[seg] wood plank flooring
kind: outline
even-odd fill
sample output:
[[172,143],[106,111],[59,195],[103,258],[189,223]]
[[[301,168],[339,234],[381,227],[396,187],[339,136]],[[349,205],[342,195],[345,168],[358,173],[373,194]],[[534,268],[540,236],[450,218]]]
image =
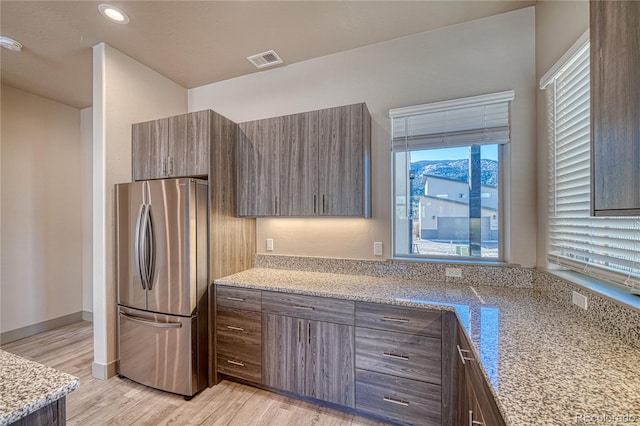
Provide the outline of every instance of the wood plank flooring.
[[293,425],[297,426],[312,425],[379,425],[383,423],[229,381],[224,381],[219,385],[206,389],[190,401],[185,401],[182,397],[148,388],[129,380],[115,377],[105,381],[91,377],[91,365],[93,358],[92,323],[81,322],[4,345],[2,349],[79,377],[81,382],[80,388],[67,396],[67,424],[88,426],[111,425],[240,425]]

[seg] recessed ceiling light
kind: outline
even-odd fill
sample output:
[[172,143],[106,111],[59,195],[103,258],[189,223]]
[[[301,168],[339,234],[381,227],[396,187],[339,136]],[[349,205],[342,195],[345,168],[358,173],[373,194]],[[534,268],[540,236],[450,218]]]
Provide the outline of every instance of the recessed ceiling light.
[[0,46],[9,50],[20,52],[22,48],[22,44],[15,40],[11,38],[3,36],[0,36]]
[[120,24],[127,24],[130,20],[127,14],[121,9],[117,7],[107,4],[99,4],[98,8],[101,14],[106,18],[113,22]]

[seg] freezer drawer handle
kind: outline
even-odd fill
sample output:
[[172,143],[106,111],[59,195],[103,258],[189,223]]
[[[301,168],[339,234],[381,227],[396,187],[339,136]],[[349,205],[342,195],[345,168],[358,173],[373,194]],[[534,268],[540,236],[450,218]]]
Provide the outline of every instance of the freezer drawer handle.
[[147,326],[159,328],[181,328],[182,326],[181,322],[162,323],[151,320],[141,318],[133,316],[120,312],[120,316],[121,316],[130,321]]

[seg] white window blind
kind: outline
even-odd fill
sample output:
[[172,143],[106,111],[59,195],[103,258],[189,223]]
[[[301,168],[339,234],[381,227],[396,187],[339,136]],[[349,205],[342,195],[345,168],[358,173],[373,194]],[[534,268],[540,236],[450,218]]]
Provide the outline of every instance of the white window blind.
[[393,151],[401,151],[488,144],[504,144],[509,142],[509,102],[514,99],[514,91],[507,91],[486,95],[478,96],[411,107],[390,110],[390,116],[392,120]]
[[581,39],[581,43],[568,58],[563,56],[564,65],[554,67],[558,70],[544,82],[550,115],[549,120],[550,141],[549,184],[549,261],[592,275],[634,287],[640,286],[640,217],[590,217],[590,111],[589,48],[588,39]]

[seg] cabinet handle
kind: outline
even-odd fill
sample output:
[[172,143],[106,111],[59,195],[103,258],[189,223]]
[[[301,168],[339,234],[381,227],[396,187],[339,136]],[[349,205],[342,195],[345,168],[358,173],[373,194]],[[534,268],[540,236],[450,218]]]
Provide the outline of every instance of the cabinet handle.
[[292,306],[296,309],[305,310],[314,310],[315,308],[310,306],[298,305],[297,305]]
[[243,362],[239,361],[231,360],[227,360],[227,363],[238,366],[244,367],[246,365]]
[[227,326],[228,329],[235,331],[244,331],[244,329],[240,327],[232,326]]
[[298,343],[300,343],[301,339],[301,323],[302,322],[298,321]]
[[164,158],[162,160],[162,174],[163,176],[167,176],[167,160],[168,159]]
[[317,196],[318,195],[314,194],[313,199],[313,213],[316,214],[317,212]]
[[174,174],[174,159],[173,157],[169,157],[170,167],[169,174],[172,175]]
[[471,410],[469,410],[469,426],[477,425],[481,425],[485,426],[485,423],[483,422],[477,421],[473,419],[473,411]]
[[312,323],[308,322],[308,344],[312,343],[311,342],[311,324]]
[[275,209],[275,213],[277,216],[278,212],[278,198],[279,197],[275,196],[275,204],[274,202]]
[[232,297],[226,297],[227,300],[243,302],[246,300],[242,298]]
[[384,401],[407,407],[410,403],[407,401],[395,398],[388,396],[384,396],[383,399]]
[[469,350],[461,349],[459,345],[456,345],[460,357],[463,364],[463,365],[467,363],[464,361],[474,361],[474,359],[469,357],[465,357],[463,353],[467,353],[471,352]]
[[325,196],[323,193],[322,198],[322,212],[325,213],[326,213],[326,205],[325,200]]
[[387,352],[383,352],[383,357],[402,360],[409,360],[409,357],[404,355],[399,355]]
[[385,316],[383,319],[384,321],[393,322],[404,323],[408,323],[409,321],[408,319],[389,317]]

